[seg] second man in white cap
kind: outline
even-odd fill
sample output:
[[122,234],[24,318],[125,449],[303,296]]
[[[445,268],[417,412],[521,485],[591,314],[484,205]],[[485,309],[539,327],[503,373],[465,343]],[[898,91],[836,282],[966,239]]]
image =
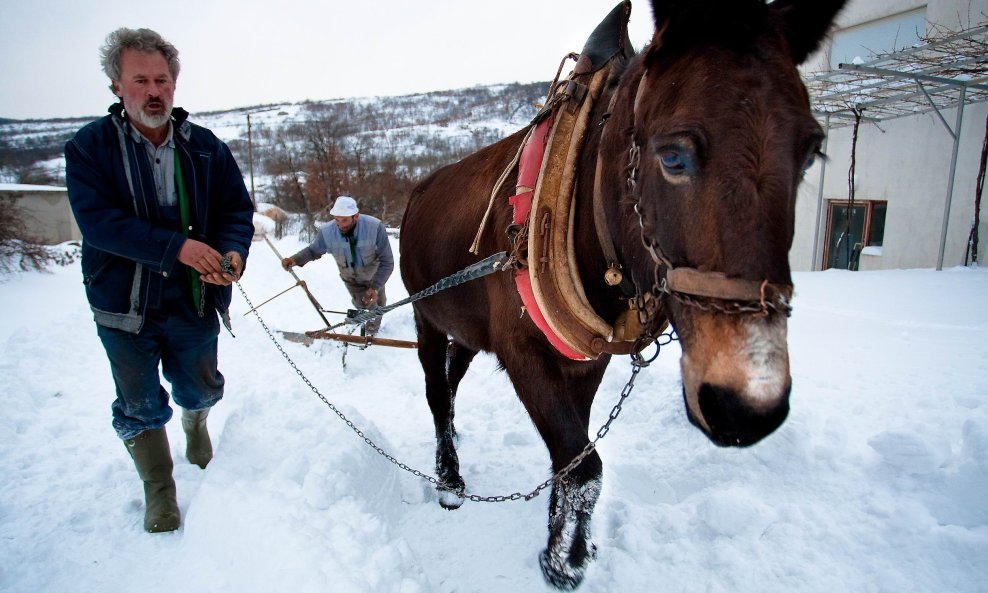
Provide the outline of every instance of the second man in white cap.
[[[354,306],[363,309],[386,305],[385,284],[394,270],[394,259],[384,224],[375,217],[360,213],[355,200],[348,196],[338,196],[330,212],[334,220],[321,228],[315,240],[309,245],[295,254],[282,260],[283,267],[302,266],[328,253],[332,255],[339,268],[340,276],[349,292]],[[379,316],[365,324],[364,335],[373,336],[379,328],[381,320]]]

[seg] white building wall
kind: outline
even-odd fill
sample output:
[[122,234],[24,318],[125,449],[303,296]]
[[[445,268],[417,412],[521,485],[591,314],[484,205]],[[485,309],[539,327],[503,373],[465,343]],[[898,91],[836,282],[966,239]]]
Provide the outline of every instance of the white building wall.
[[[981,25],[988,24],[988,0],[932,0],[927,7],[927,21],[931,24],[936,24],[951,30],[965,29]],[[851,0],[859,2],[868,0]]]
[[[934,113],[915,116],[860,126],[856,159],[855,200],[888,201],[888,206],[883,245],[880,255],[861,255],[860,270],[936,267],[940,248],[943,214],[947,196],[953,140]],[[797,206],[796,236],[791,254],[792,267],[797,270],[819,269],[822,259],[828,200],[847,201],[852,128],[846,127],[830,131],[826,150],[827,158],[816,262],[812,261],[821,162],[810,169],[801,188]],[[962,265],[973,218],[976,182],[988,108],[988,103],[965,106],[943,266]],[[982,230],[981,254],[988,254],[988,235]],[[956,109],[942,114],[951,125],[955,125]]]
[[921,0],[850,0],[838,17],[836,25],[840,29],[876,20],[885,17],[928,6],[928,2]]
[[17,208],[20,216],[25,238],[44,244],[56,244],[72,240],[82,240],[81,233],[72,213],[68,200],[66,187],[56,187],[10,184],[0,184],[0,208],[10,199]]
[[[859,269],[929,268],[937,266],[945,202],[947,195],[953,139],[934,112],[860,126],[857,149],[855,199],[888,201],[883,247],[877,255],[861,255]],[[796,232],[791,257],[793,270],[820,270],[824,252],[828,200],[847,200],[852,128],[848,126],[830,131],[825,151],[829,158],[826,164],[819,162],[807,172],[797,203]],[[982,144],[985,137],[988,103],[978,103],[965,106],[943,266],[962,265],[974,215],[974,198]],[[936,0],[926,3],[909,0],[852,0],[837,25],[846,27],[926,6],[927,21],[955,30],[988,23],[988,0]],[[826,48],[810,59],[806,73],[827,68]],[[982,221],[980,253],[982,262],[988,261],[988,225]],[[957,110],[948,110],[942,114],[951,127],[955,126]],[[820,172],[825,165],[822,202],[819,202]],[[984,207],[981,216],[988,217]]]

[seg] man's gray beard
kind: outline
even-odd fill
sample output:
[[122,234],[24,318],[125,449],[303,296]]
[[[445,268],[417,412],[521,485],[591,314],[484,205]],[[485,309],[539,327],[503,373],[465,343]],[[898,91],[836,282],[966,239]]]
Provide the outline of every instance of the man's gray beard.
[[128,115],[142,125],[150,129],[157,129],[165,125],[169,122],[171,115],[171,107],[166,112],[160,115],[152,115],[148,114],[142,109],[138,109],[135,113],[128,112]]

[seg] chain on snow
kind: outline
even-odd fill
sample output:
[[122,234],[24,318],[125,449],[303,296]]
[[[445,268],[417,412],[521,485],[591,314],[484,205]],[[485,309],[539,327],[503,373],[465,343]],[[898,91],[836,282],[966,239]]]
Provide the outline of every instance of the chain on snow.
[[435,477],[405,464],[386,451],[371,439],[320,392],[318,388],[310,381],[279,342],[251,302],[241,284],[237,282],[237,286],[248,306],[278,351],[308,388],[360,438],[379,454],[397,467],[436,486],[440,490],[447,491],[474,502],[502,502],[520,500],[530,501],[555,482],[564,480],[582,461],[594,451],[598,442],[606,436],[612,424],[618,417],[626,400],[631,394],[638,373],[656,359],[662,347],[677,339],[671,330],[658,336],[653,342],[656,347],[654,355],[647,360],[641,356],[639,345],[643,348],[647,345],[647,340],[643,339],[632,350],[631,359],[632,375],[624,387],[617,402],[610,412],[607,420],[596,433],[596,437],[567,465],[527,494],[517,492],[507,495],[482,496],[468,493],[460,489],[449,486]]

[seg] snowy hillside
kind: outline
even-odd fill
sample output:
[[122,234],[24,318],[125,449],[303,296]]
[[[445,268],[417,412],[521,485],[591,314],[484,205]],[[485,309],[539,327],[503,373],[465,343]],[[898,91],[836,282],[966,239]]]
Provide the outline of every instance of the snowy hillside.
[[[543,99],[549,83],[503,84],[393,97],[372,97],[251,106],[219,112],[196,112],[193,106],[183,104],[180,93],[175,104],[189,108],[191,120],[212,130],[231,147],[246,176],[248,172],[249,151],[248,118],[250,114],[255,169],[260,179],[265,167],[265,150],[288,137],[289,142],[301,141],[308,129],[319,126],[332,128],[328,137],[322,132],[320,139],[357,146],[371,155],[387,154],[410,167],[415,176],[428,171],[416,169],[414,163],[424,155],[442,159],[447,155],[462,155],[502,138],[528,123],[537,111],[535,105]],[[0,120],[0,182],[24,182],[17,177],[33,166],[59,184],[64,177],[64,162],[61,155],[64,144],[81,126],[105,114],[94,114],[87,118],[44,120]],[[435,163],[427,159],[421,166],[431,170]]]
[[[749,450],[723,450],[712,445],[685,419],[678,377],[678,350],[670,346],[639,376],[635,390],[601,446],[605,486],[593,521],[598,556],[580,592],[826,593],[984,593],[988,579],[988,313],[988,271],[974,269],[795,273],[796,293],[790,331],[794,386],[791,416],[779,431]],[[111,379],[83,294],[78,263],[52,272],[10,276],[0,287],[0,586],[4,593],[68,592],[267,593],[273,592],[488,593],[546,591],[536,559],[546,539],[546,495],[529,502],[467,503],[458,511],[442,511],[429,484],[391,464],[351,431],[302,381],[271,341],[236,289],[233,308],[236,338],[221,333],[220,366],[227,378],[227,395],[209,418],[217,455],[205,471],[183,460],[184,438],[178,421],[168,424],[184,527],[172,534],[150,535],[142,532],[143,494],[132,464],[110,425]],[[415,351],[379,347],[343,352],[335,342],[310,346],[283,342],[284,351],[324,396],[378,445],[412,467],[431,474],[434,452],[433,430]],[[462,471],[469,491],[483,496],[527,492],[548,477],[548,454],[493,358],[481,354],[461,385],[457,413]],[[255,304],[293,285],[266,243],[254,243],[243,288]],[[297,287],[258,311],[271,329],[297,331],[320,328],[320,320]],[[349,300],[331,264],[321,260],[300,271],[326,309],[344,309]],[[592,432],[605,421],[631,371],[626,359],[614,359],[591,415]],[[385,317],[382,336],[414,340],[411,310],[403,307]],[[392,302],[407,296],[396,274],[386,288]],[[300,243],[288,238],[276,243],[281,253],[292,253]]]

